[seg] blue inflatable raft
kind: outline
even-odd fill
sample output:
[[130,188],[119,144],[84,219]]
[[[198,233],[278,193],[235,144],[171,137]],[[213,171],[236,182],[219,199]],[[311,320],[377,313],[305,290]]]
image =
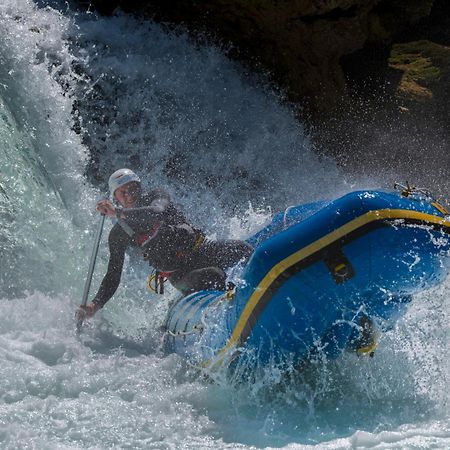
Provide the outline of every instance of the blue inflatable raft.
[[248,240],[255,248],[255,252],[234,283],[236,288],[228,292],[202,291],[180,299],[170,309],[166,324],[165,346],[168,351],[180,354],[197,366],[216,368],[228,365],[244,354],[258,364],[296,362],[304,360],[318,351],[333,359],[346,350],[372,354],[375,345],[373,328],[375,323],[386,327],[398,318],[414,294],[434,286],[446,277],[450,263],[450,217],[445,209],[426,194],[408,189],[401,192],[359,191],[330,202],[317,202],[290,208],[276,215],[270,224]]

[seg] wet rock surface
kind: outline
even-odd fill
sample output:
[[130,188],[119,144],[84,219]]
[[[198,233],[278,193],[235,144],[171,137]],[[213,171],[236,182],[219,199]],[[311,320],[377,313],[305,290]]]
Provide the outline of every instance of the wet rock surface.
[[370,44],[385,42],[397,33],[429,16],[433,5],[433,0],[332,0],[312,1],[300,0],[292,1],[230,0],[209,1],[175,0],[163,2],[158,0],[136,1],[114,1],[94,0],[93,3],[101,13],[112,14],[117,8],[174,24],[182,24],[195,31],[205,31],[214,36],[227,46],[230,54],[243,60],[259,64],[262,70],[268,70],[275,81],[288,91],[289,100],[307,103],[313,112],[330,110],[348,90],[345,76],[340,59]]
[[[386,177],[388,183],[400,176],[431,186],[436,175],[450,170],[448,150],[450,114],[447,100],[449,92],[450,30],[450,6],[446,0],[300,0],[292,1],[230,0],[199,1],[187,0],[158,1],[93,0],[93,4],[101,14],[112,14],[119,9],[172,25],[182,25],[197,37],[206,32],[208,37],[223,46],[228,55],[269,76],[285,92],[287,100],[300,105],[299,118],[308,124],[319,153],[331,155],[343,166],[350,166],[364,178],[388,166],[392,173]],[[445,192],[450,186],[436,186],[437,192]]]

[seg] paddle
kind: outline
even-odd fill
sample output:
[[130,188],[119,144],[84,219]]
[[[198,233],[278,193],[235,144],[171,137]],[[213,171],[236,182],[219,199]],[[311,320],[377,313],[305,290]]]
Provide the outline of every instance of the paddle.
[[[86,306],[95,265],[97,257],[100,242],[105,219],[106,216],[102,214],[97,228],[95,240],[94,245],[91,256],[88,272],[84,288],[83,296],[81,305]],[[81,332],[83,321],[83,319],[77,316],[76,330],[78,334]]]

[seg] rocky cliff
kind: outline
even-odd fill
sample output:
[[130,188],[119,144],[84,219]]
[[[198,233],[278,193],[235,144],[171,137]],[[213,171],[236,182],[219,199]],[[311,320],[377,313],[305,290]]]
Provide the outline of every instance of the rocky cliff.
[[[432,187],[436,177],[447,180],[450,169],[450,109],[448,102],[450,87],[450,2],[446,0],[168,0],[90,0],[95,6],[102,14],[111,14],[117,8],[169,24],[182,25],[196,36],[206,32],[209,39],[223,45],[224,51],[260,72],[268,73],[272,80],[286,92],[288,100],[301,104],[301,120],[309,124],[311,134],[319,152],[333,156],[339,164],[349,166],[363,177],[382,170],[386,175],[386,182],[409,179]],[[441,192],[450,189],[450,182],[436,188]]]
[[289,98],[294,101],[301,100],[312,107],[312,111],[321,111],[334,105],[347,90],[345,75],[340,63],[342,58],[370,44],[387,42],[394,35],[429,15],[433,4],[433,0],[201,0],[170,0],[166,1],[152,0],[93,0],[94,5],[103,13],[110,13],[117,7],[140,14],[151,16],[157,20],[186,25],[191,30],[208,32],[223,42],[232,44],[231,54],[243,60],[255,62],[271,73],[275,81],[288,90]]

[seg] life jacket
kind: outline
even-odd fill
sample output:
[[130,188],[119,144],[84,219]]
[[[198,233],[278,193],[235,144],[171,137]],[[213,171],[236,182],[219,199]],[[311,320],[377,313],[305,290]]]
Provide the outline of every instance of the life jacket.
[[136,233],[134,237],[135,243],[140,247],[145,247],[146,243],[147,242],[151,239],[155,237],[161,225],[161,223],[156,223],[148,232]]
[[139,241],[142,242],[141,247],[144,252],[144,257],[149,263],[153,267],[162,272],[173,272],[181,269],[185,270],[189,263],[190,258],[197,249],[201,246],[205,239],[204,234],[185,223],[174,225],[169,225],[162,223],[155,232],[153,229],[153,234],[147,233],[151,236],[147,239],[143,236],[139,236]]

